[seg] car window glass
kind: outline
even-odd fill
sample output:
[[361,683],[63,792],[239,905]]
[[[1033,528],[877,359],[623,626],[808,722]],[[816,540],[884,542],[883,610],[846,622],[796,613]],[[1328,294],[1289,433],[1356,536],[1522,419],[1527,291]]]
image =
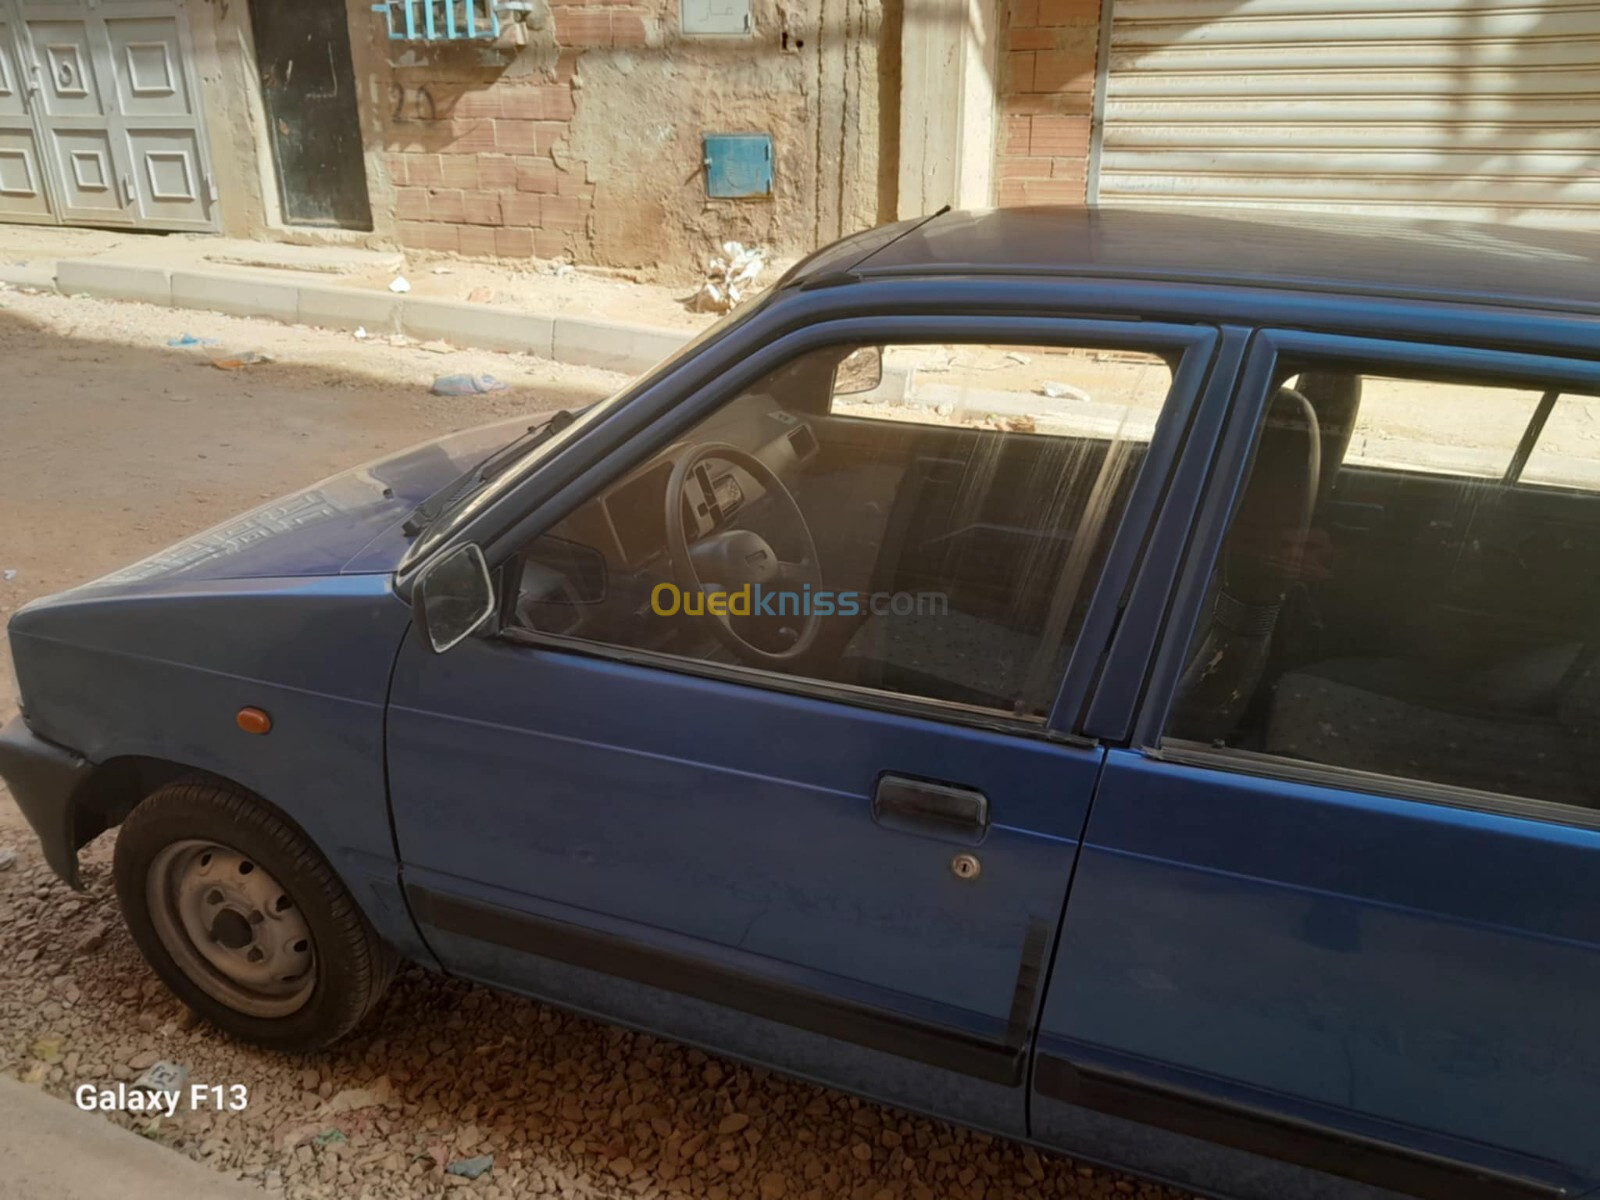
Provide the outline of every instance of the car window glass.
[[1497,479],[1505,473],[1542,396],[1539,390],[1476,385],[1462,382],[1366,375],[1362,384],[1362,401],[1345,461],[1377,468]]
[[[722,406],[677,443],[627,472],[526,551],[521,561],[515,621],[526,629],[695,661],[731,665],[1038,719],[1045,716],[1173,375],[1166,361],[1152,355],[1049,346],[836,346],[791,361]],[[605,585],[596,596],[593,566],[574,579],[575,545],[603,561]]]
[[[1544,388],[1418,378],[1404,388],[1388,374],[1312,368],[1290,376],[1274,393],[1194,631],[1166,732],[1170,738],[1250,751],[1300,763],[1592,807],[1600,802],[1600,506],[1592,494],[1528,489],[1500,476],[1513,461]],[[1559,441],[1567,477],[1594,477],[1600,441],[1564,435]],[[1581,427],[1592,398],[1573,405],[1574,428]]]
[[1172,378],[1167,364],[1154,356],[1133,352],[1053,347],[919,345],[884,348],[881,385],[869,390],[848,389],[834,394],[832,412],[862,418],[990,428],[1050,436],[1111,437],[1149,441]]
[[1519,481],[1525,484],[1600,491],[1600,397],[1563,394],[1556,399],[1529,457],[1519,476]]

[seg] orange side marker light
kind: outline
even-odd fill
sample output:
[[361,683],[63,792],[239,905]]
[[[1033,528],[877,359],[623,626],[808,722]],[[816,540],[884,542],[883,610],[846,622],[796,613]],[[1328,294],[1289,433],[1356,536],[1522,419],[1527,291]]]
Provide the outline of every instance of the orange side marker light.
[[244,707],[237,712],[236,720],[238,727],[246,733],[258,735],[264,735],[271,731],[272,721],[268,713],[258,708],[252,707]]

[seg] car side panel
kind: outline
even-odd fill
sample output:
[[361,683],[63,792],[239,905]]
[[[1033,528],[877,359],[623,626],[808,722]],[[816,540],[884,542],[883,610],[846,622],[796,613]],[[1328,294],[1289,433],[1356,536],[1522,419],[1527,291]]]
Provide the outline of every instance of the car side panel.
[[[157,758],[223,776],[265,797],[299,825],[328,857],[382,937],[408,955],[428,960],[400,895],[386,799],[383,754],[384,705],[395,652],[410,622],[410,611],[393,594],[386,577],[199,582],[180,594],[153,586],[144,594],[71,592],[21,611],[9,629],[28,720],[36,732],[100,765],[127,755]],[[236,728],[235,715],[245,705],[267,710],[274,724],[270,734],[254,737]]]
[[1034,1132],[1050,1141],[1055,1109],[1084,1089],[1062,1066],[1130,1081],[1150,1094],[1180,1093],[1222,1113],[1262,1112],[1395,1149],[1400,1157],[1427,1156],[1572,1194],[1600,1180],[1600,1149],[1592,1116],[1600,1105],[1600,1023],[1592,1019],[1600,978],[1600,831],[1156,760],[1121,750],[1109,756],[1080,858],[1058,956],[1066,964],[1047,996],[1035,1069]]

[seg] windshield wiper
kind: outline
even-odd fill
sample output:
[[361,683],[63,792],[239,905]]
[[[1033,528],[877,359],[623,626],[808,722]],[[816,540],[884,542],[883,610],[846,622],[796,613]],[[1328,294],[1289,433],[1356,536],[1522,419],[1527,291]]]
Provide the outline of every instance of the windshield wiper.
[[566,410],[560,410],[545,420],[529,427],[527,431],[499,450],[495,451],[421,504],[408,516],[402,528],[406,537],[415,537],[455,505],[466,498],[524,455],[571,425],[579,414]]

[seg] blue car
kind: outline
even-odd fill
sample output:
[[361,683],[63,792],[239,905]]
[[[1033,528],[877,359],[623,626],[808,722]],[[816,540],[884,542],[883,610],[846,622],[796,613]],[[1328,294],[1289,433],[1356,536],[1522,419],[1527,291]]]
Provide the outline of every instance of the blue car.
[[279,500],[107,578],[25,607],[9,623],[24,712],[0,740],[0,769],[56,873],[76,887],[78,849],[116,825],[115,883],[132,936],[165,984],[210,1023],[258,1046],[307,1052],[349,1033],[373,1007],[402,959],[1080,1157],[1227,1197],[1580,1197],[1600,1185],[1600,241],[1559,232],[1234,213],[1026,209],[939,216],[875,229],[825,249],[616,397],[584,410],[447,438]]

